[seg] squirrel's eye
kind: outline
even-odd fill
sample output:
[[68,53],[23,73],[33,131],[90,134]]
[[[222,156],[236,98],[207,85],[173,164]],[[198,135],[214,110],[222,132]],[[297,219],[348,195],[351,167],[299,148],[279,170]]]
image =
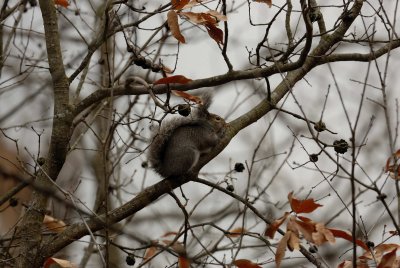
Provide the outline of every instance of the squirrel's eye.
[[217,116],[215,118],[216,121],[220,121],[221,119],[221,117]]

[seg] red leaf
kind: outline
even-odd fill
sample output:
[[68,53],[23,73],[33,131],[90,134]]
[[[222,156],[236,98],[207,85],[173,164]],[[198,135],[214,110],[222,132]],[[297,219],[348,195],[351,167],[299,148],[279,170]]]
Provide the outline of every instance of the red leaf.
[[238,237],[247,232],[248,231],[244,228],[240,227],[236,228],[235,228],[231,230],[229,230],[227,236],[230,237]]
[[172,9],[177,10],[179,10],[183,8],[188,4],[190,0],[171,0]]
[[201,104],[203,103],[201,98],[197,96],[192,95],[182,91],[172,90],[170,91],[175,95],[183,98],[196,103],[197,104]]
[[[352,235],[351,235],[346,232],[342,230],[333,229],[329,228],[326,229],[330,230],[335,237],[342,238],[351,242],[352,242]],[[356,239],[356,244],[364,249],[364,250],[368,251],[369,249],[367,245],[362,241],[358,239]]]
[[54,2],[57,6],[58,5],[62,6],[66,8],[70,5],[69,4],[68,0],[54,0]]
[[[400,158],[400,150],[398,150],[398,151],[388,158],[386,162],[385,170],[387,173],[388,171],[391,178],[394,179],[400,180],[400,170],[399,161],[398,161]],[[397,172],[395,172],[395,169],[397,165]]]
[[205,26],[206,28],[210,37],[216,41],[217,43],[222,44],[223,44],[223,31],[214,25],[214,24],[207,22],[206,21]]
[[281,218],[277,219],[271,224],[270,224],[266,230],[265,229],[264,235],[270,237],[272,239],[274,238],[274,234],[275,234],[277,230],[287,218],[289,214],[290,213],[286,212],[285,213]]
[[185,43],[185,39],[183,35],[181,34],[178,21],[178,17],[176,12],[172,10],[170,10],[167,14],[167,22],[170,29],[171,33],[179,42],[184,43]]
[[243,259],[238,259],[233,262],[234,265],[240,268],[263,268],[257,264],[250,261],[251,260]]
[[396,260],[396,254],[397,248],[396,248],[391,251],[383,256],[377,268],[392,268],[394,263]]
[[182,255],[178,257],[178,267],[181,268],[190,268],[190,263],[188,259],[184,256],[182,256]]
[[150,247],[145,251],[145,253],[143,259],[143,261],[145,261],[153,257],[157,252],[158,251],[156,247],[154,246]]
[[182,75],[174,75],[176,76],[165,77],[158,80],[153,83],[154,85],[163,84],[177,83],[178,84],[186,84],[192,81],[192,79],[189,79]]
[[290,192],[288,196],[289,202],[293,211],[298,214],[299,213],[310,213],[312,212],[319,207],[323,206],[319,204],[314,202],[314,199],[311,199],[299,200],[292,197],[293,193],[294,192]]
[[43,265],[44,268],[48,268],[58,266],[56,267],[65,268],[77,268],[77,266],[71,262],[67,260],[51,257],[51,258],[46,259],[46,260]]

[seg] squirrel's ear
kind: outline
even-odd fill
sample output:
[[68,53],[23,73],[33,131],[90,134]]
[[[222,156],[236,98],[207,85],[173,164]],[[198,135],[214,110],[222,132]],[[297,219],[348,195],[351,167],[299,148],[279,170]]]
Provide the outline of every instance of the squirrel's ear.
[[213,97],[213,93],[209,91],[204,91],[200,96],[200,97],[202,101],[201,105],[201,109],[206,110],[209,108],[212,102]]

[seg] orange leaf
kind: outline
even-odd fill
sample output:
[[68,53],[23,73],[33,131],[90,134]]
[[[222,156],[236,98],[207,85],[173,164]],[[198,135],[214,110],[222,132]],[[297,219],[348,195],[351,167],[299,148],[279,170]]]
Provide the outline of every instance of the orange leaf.
[[254,0],[255,2],[264,3],[268,5],[270,9],[272,6],[272,0]]
[[290,231],[290,236],[287,245],[290,251],[297,250],[301,249],[300,248],[300,240],[299,238],[294,232]]
[[286,212],[285,213],[281,218],[277,219],[271,224],[270,224],[266,230],[265,229],[264,235],[270,237],[272,239],[274,238],[274,234],[275,234],[277,230],[286,219],[290,213]]
[[214,24],[208,22],[204,24],[208,32],[209,36],[213,39],[219,44],[223,44],[223,31],[214,25]]
[[243,259],[238,259],[233,262],[234,265],[240,268],[263,268],[257,264],[250,261],[251,260]]
[[178,17],[176,12],[172,10],[170,10],[167,14],[167,22],[169,27],[172,34],[179,42],[184,43],[185,43],[185,39],[183,35],[181,34],[178,22]]
[[287,245],[289,239],[291,235],[292,231],[287,231],[286,233],[280,241],[277,247],[275,255],[275,259],[276,267],[279,268],[282,260],[284,258]]
[[312,237],[314,242],[316,245],[320,245],[326,242],[327,241],[333,244],[334,242],[335,244],[335,238],[333,234],[330,230],[326,228],[324,224],[320,223],[316,223],[315,226],[316,231],[312,233]]
[[[327,230],[330,230],[334,236],[335,237],[342,238],[351,242],[352,242],[352,235],[351,235],[346,232],[342,230],[333,229],[331,228],[327,228]],[[356,239],[356,244],[361,247],[365,250],[368,251],[369,249],[367,245],[362,241],[358,239]]]
[[377,268],[392,268],[396,260],[396,254],[397,248],[396,248],[391,251],[383,256]]
[[[386,164],[385,171],[388,172],[389,172],[389,176],[393,179],[395,179],[400,180],[400,167],[398,161],[400,158],[400,150],[398,150],[398,151],[388,158]],[[397,165],[397,172],[395,172],[395,169]]]
[[55,258],[51,257],[46,260],[43,265],[44,268],[56,267],[67,268],[76,268],[79,266],[77,266],[71,262],[66,260]]
[[[352,268],[353,266],[353,265],[352,261],[350,261],[346,260],[339,264],[340,265],[336,268]],[[358,262],[356,267],[359,268],[369,268],[369,267],[366,263],[360,262]]]
[[174,75],[176,76],[165,77],[158,80],[153,83],[154,85],[161,84],[177,83],[178,84],[186,84],[194,80],[190,79],[189,79],[182,75]]
[[69,4],[68,0],[54,0],[54,2],[57,6],[58,5],[62,6],[66,8],[70,5]]
[[319,207],[323,206],[319,204],[314,202],[314,199],[311,199],[299,200],[292,197],[293,193],[294,192],[290,192],[288,196],[289,202],[293,211],[298,214],[299,213],[310,213],[312,212]]
[[313,243],[313,239],[312,234],[315,230],[315,222],[311,221],[306,222],[293,219],[292,217],[291,219],[291,223],[293,224],[293,228],[294,228],[303,234],[304,238],[308,241]]
[[144,261],[146,261],[154,256],[157,252],[157,248],[154,246],[148,248],[147,249],[144,255],[143,260]]
[[188,4],[190,0],[171,0],[172,9],[177,10],[179,10],[183,8]]
[[171,231],[169,232],[167,232],[163,235],[160,237],[165,237],[173,235],[174,236],[175,236],[179,233]]
[[185,256],[181,255],[178,258],[178,267],[181,268],[190,268],[190,262]]
[[46,214],[43,220],[43,225],[49,230],[53,232],[61,233],[62,232],[66,229],[66,224],[61,220],[59,220],[47,215]]
[[361,257],[369,259],[380,259],[384,253],[389,252],[395,249],[398,249],[400,246],[396,244],[380,244],[374,248],[374,255],[373,257],[370,251],[365,252]]
[[172,90],[171,91],[172,93],[177,96],[181,97],[190,101],[192,101],[198,104],[200,104],[202,103],[202,99],[200,97],[192,95],[182,91]]
[[238,237],[247,232],[248,231],[244,228],[240,227],[227,231],[230,232],[226,235],[229,237]]

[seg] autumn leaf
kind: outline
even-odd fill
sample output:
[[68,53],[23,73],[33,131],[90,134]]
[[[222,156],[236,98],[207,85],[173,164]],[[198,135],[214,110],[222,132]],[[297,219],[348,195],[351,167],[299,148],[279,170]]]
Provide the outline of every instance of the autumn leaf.
[[301,249],[300,248],[300,240],[298,236],[298,235],[291,231],[288,232],[290,232],[290,236],[288,240],[287,245],[290,251],[297,250]]
[[172,10],[170,10],[167,14],[167,22],[170,29],[171,33],[179,42],[184,43],[185,43],[185,39],[183,35],[181,34],[178,21],[178,17],[176,12]]
[[179,10],[183,8],[188,4],[190,0],[171,0],[171,3],[172,9],[177,10]]
[[[398,161],[400,158],[400,150],[399,150],[387,159],[385,169],[386,172],[389,172],[389,176],[393,179],[400,180],[400,167]],[[397,167],[397,172],[395,172],[395,168]]]
[[223,44],[223,31],[214,25],[215,24],[210,23],[206,23],[205,26],[210,37],[215,40],[218,44]]
[[276,232],[282,224],[287,218],[290,213],[286,212],[285,213],[281,218],[277,219],[271,224],[270,224],[266,230],[265,229],[264,235],[269,237],[269,238],[273,239]]
[[276,267],[279,268],[282,260],[284,258],[287,245],[288,242],[291,236],[292,231],[287,231],[283,237],[279,242],[277,247],[275,255],[275,259]]
[[375,247],[374,250],[374,255],[373,257],[370,251],[367,251],[359,258],[363,257],[371,260],[374,259],[381,259],[382,255],[387,252],[389,252],[400,247],[400,245],[391,243],[389,244],[381,244]]
[[165,245],[170,247],[172,250],[180,255],[185,255],[186,253],[186,251],[183,244],[181,242],[177,241],[166,240],[162,240],[162,241]]
[[325,228],[325,225],[321,223],[316,223],[315,226],[315,232],[312,233],[312,237],[315,244],[317,245],[321,245],[327,241],[333,244],[336,241],[334,236],[332,232],[329,229]]
[[148,248],[147,249],[145,252],[143,259],[143,261],[146,261],[154,256],[157,252],[157,248],[154,246],[152,246]]
[[208,14],[215,18],[217,22],[222,21],[227,21],[227,17],[219,12],[215,10],[210,10],[205,13]]
[[238,259],[233,262],[234,265],[240,268],[263,268],[257,264],[250,261],[251,260],[243,259]]
[[158,80],[153,83],[154,85],[163,84],[177,83],[178,84],[186,84],[192,81],[192,79],[189,79],[182,75],[174,75],[176,76],[165,77]]
[[235,228],[231,230],[229,230],[227,236],[230,237],[238,237],[247,232],[248,231],[244,228],[240,227],[236,228]]
[[71,262],[67,260],[60,259],[52,257],[50,258],[49,258],[44,262],[43,267],[46,268],[54,267],[56,265],[57,267],[66,268],[75,268],[79,267],[77,266]]
[[57,6],[58,5],[62,6],[66,8],[70,5],[69,4],[68,0],[54,0],[54,2]]
[[396,248],[391,251],[383,256],[377,268],[394,268],[399,266],[394,266],[396,259],[396,254],[397,248]]
[[268,5],[270,9],[272,6],[272,0],[254,0],[255,2],[264,3]]
[[180,255],[178,258],[178,267],[181,268],[190,268],[190,262],[187,258],[186,256]]
[[186,6],[185,4],[184,8],[187,9],[200,4],[202,2],[206,0],[190,0],[190,1]]
[[160,237],[165,237],[173,235],[174,236],[175,236],[179,233],[171,231],[169,232],[167,232],[163,235]]
[[291,223],[293,227],[292,228],[299,231],[304,237],[307,241],[312,242],[313,242],[313,239],[312,234],[315,230],[315,222],[311,221],[302,221],[296,220],[294,216],[292,218],[291,216],[290,223]]
[[[330,231],[331,231],[334,236],[334,237],[341,238],[342,238],[351,242],[352,242],[352,235],[351,235],[346,232],[342,230],[333,229],[331,228],[326,228]],[[358,239],[356,239],[356,244],[361,247],[365,250],[368,251],[369,249],[367,245],[362,241]]]
[[310,213],[312,212],[319,207],[323,206],[319,204],[314,202],[314,199],[311,199],[299,200],[293,197],[293,192],[290,192],[288,196],[289,201],[291,208],[294,212],[298,214],[301,213]]
[[170,91],[175,95],[183,98],[196,103],[199,104],[203,103],[202,102],[202,99],[200,97],[192,95],[182,91],[172,90]]
[[66,228],[66,225],[62,220],[56,219],[46,214],[43,220],[43,225],[50,231],[56,232],[59,233],[63,232]]

